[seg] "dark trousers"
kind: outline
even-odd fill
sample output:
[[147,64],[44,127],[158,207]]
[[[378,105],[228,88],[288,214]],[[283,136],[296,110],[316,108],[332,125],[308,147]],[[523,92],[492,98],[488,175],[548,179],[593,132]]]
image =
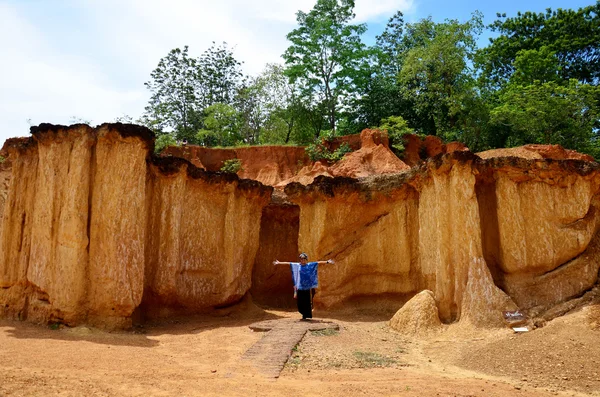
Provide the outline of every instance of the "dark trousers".
[[297,301],[298,311],[302,314],[303,318],[312,318],[312,304],[311,300],[312,298],[311,294],[311,290],[297,290]]

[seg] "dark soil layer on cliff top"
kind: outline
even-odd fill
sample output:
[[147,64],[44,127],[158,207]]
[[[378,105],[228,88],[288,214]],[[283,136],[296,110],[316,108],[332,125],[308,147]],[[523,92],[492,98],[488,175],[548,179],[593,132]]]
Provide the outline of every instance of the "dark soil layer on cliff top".
[[83,327],[53,330],[19,322],[0,321],[0,396],[36,396],[59,395],[69,396],[228,395],[293,396],[297,395],[332,396],[375,395],[430,396],[503,396],[600,395],[600,346],[597,328],[598,308],[590,307],[552,321],[546,327],[518,336],[508,329],[485,331],[452,327],[425,340],[408,339],[390,329],[380,317],[370,317],[364,313],[314,313],[320,317],[327,317],[340,325],[340,331],[310,331],[294,350],[278,380],[264,378],[243,355],[264,334],[250,331],[248,325],[259,320],[298,317],[294,312],[247,310],[231,313],[222,317],[194,317],[141,327],[130,333],[107,333]]

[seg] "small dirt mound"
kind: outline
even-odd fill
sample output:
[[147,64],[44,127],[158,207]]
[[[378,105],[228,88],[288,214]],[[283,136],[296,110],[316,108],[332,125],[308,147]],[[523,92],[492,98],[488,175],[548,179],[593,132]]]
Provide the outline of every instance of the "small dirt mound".
[[538,159],[573,160],[595,161],[592,156],[575,151],[563,148],[561,145],[551,145],[529,144],[519,147],[494,149],[478,153],[476,154],[481,158],[485,159],[497,157],[516,157],[528,159]]
[[315,178],[320,175],[358,178],[376,175],[396,173],[411,169],[408,165],[402,161],[389,149],[388,142],[388,137],[386,131],[364,129],[360,135],[360,149],[350,153],[337,163],[330,166],[323,162],[317,162],[301,169],[297,175],[278,184],[274,187],[281,188],[292,182],[298,182],[304,185],[312,183]]
[[590,325],[593,330],[600,331],[600,303],[597,304],[589,307],[588,322],[589,320]]
[[539,153],[525,149],[524,147],[517,147],[513,148],[504,148],[488,150],[483,152],[475,153],[483,159],[486,159],[500,157],[516,157],[528,159],[541,159],[543,158]]
[[443,153],[449,153],[457,151],[464,151],[469,150],[465,145],[459,142],[452,142],[445,144],[443,142],[439,137],[429,135],[422,139],[418,135],[412,134],[406,134],[403,138],[404,148],[403,161],[411,167],[419,164],[428,158],[436,156]]
[[334,176],[340,176],[357,178],[375,175],[397,173],[411,168],[402,161],[389,149],[387,135],[384,131],[372,130],[364,129],[361,134],[361,148],[345,156],[342,160],[331,167],[331,171]]
[[298,172],[298,174],[275,185],[276,188],[282,189],[288,184],[293,182],[297,182],[302,184],[307,185],[313,182],[316,177],[322,175],[332,177],[334,176],[331,171],[329,167],[324,163],[319,161],[304,167]]
[[437,331],[441,328],[441,322],[439,318],[438,309],[434,297],[433,292],[429,290],[425,290],[416,295],[401,308],[393,317],[390,321],[389,326],[402,334],[409,336],[414,336],[426,334]]
[[580,153],[576,151],[563,148],[561,145],[547,145],[531,144],[523,146],[524,149],[540,154],[543,158],[563,160],[566,159],[571,159],[589,161],[594,161],[594,158],[591,156],[586,154]]

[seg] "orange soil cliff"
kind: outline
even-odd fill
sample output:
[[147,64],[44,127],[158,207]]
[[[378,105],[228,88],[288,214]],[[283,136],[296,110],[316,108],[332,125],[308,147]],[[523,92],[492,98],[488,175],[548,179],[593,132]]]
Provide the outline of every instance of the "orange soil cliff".
[[69,127],[45,125],[32,129],[33,136],[27,140],[9,140],[6,145],[12,162],[12,178],[0,236],[0,312],[3,316],[40,322],[89,323],[108,328],[130,327],[133,311],[145,301],[186,308],[210,307],[235,301],[246,292],[250,284],[250,267],[258,246],[258,229],[262,208],[269,200],[271,189],[252,181],[240,181],[237,176],[205,173],[182,159],[151,159],[153,137],[147,129],[131,125],[106,124],[94,129],[81,124]]
[[240,178],[256,180],[266,185],[273,186],[296,175],[299,169],[310,162],[304,147],[286,146],[264,146],[244,147],[228,149],[216,149],[190,145],[185,146],[171,146],[162,151],[161,155],[185,158],[198,167],[210,171],[220,171],[226,160],[239,159],[243,168],[237,173]]
[[[215,149],[191,145],[183,146],[170,146],[161,152],[161,156],[171,156],[185,158],[198,167],[211,171],[219,171],[226,160],[239,159],[243,168],[237,173],[241,178],[254,179],[266,185],[273,186],[281,189],[291,182],[311,183],[315,177],[320,175],[360,177],[398,172],[410,168],[390,151],[387,133],[383,131],[366,129],[360,134],[338,137],[330,141],[323,141],[324,145],[332,152],[345,143],[353,150],[340,161],[332,165],[319,161],[315,163],[309,160],[304,147],[282,146],[261,146],[224,149]],[[432,152],[434,156],[442,152]]]
[[530,160],[511,158],[483,160],[469,152],[456,152],[433,159],[407,173],[369,178],[358,181],[341,178],[331,179],[320,177],[311,185],[289,184],[285,191],[300,207],[299,247],[321,259],[331,257],[337,259],[339,266],[322,268],[318,303],[325,306],[337,305],[351,297],[397,296],[399,301],[425,289],[433,291],[441,319],[446,322],[466,318],[475,325],[502,324],[501,311],[517,308],[530,309],[537,306],[548,307],[583,293],[597,281],[599,264],[597,243],[599,214],[597,210],[600,179],[598,164],[575,160]]
[[[32,129],[32,138],[6,141],[9,162],[0,169],[0,182],[8,186],[8,195],[0,195],[3,216],[0,232],[0,316],[38,322],[87,323],[108,328],[130,327],[133,315],[164,316],[201,311],[234,303],[250,292],[261,305],[292,306],[289,268],[272,266],[272,259],[293,260],[299,250],[308,252],[313,259],[335,258],[337,264],[322,266],[316,304],[322,307],[389,301],[397,308],[424,289],[434,301],[442,322],[458,321],[477,326],[502,326],[501,310],[517,309],[540,311],[583,293],[598,281],[600,165],[555,149],[521,149],[538,156],[563,155],[565,159],[504,157],[499,152],[478,156],[468,151],[451,149],[411,168],[391,155],[384,136],[371,130],[361,133],[361,147],[336,165],[316,165],[326,176],[306,175],[313,184],[288,183],[284,192],[232,174],[204,171],[181,157],[154,157],[151,132],[141,127],[109,123],[94,129],[82,124],[70,127],[43,125]],[[267,172],[281,179],[302,155],[295,149],[245,148],[246,160],[268,154],[284,164]],[[248,167],[257,179],[262,170]],[[396,319],[396,324],[415,324],[405,319]],[[279,162],[261,157],[259,164]]]

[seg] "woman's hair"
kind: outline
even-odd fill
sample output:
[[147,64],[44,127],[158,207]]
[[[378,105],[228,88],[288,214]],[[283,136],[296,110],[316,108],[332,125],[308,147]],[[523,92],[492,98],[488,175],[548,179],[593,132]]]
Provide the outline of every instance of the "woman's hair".
[[301,253],[299,256],[300,259],[308,259],[308,255],[305,253]]

